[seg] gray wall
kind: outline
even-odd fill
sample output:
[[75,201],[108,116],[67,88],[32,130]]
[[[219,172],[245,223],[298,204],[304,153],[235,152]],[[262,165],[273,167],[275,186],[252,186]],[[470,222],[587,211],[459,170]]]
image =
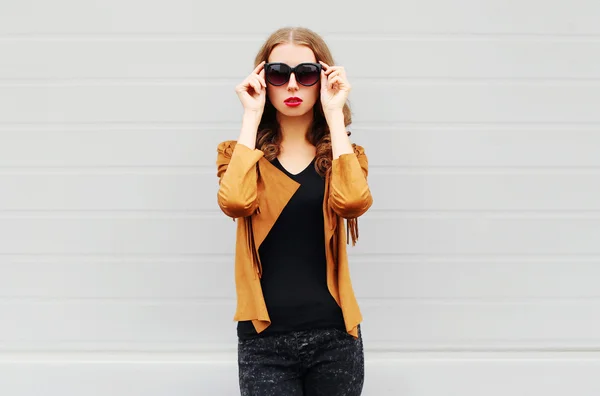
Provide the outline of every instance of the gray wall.
[[275,3],[110,0],[37,2],[0,2],[0,339],[0,394],[8,396],[59,395],[237,395],[237,378],[233,272],[234,223],[220,212],[216,203],[216,144],[222,140],[238,138],[242,109],[233,89],[252,69],[253,57],[268,33],[283,25],[305,25],[323,34],[354,88],[349,96],[354,115],[352,140],[364,146],[369,156],[374,206],[360,221],[360,243],[349,250],[353,282],[365,319],[366,375],[365,396],[598,395],[600,328],[598,280],[600,275],[600,4],[596,1],[423,0],[418,2],[321,3],[296,8]]

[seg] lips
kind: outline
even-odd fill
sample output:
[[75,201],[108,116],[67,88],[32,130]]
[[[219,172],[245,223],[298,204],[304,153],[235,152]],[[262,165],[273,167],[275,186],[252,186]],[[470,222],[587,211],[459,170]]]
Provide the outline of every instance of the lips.
[[284,100],[284,103],[301,103],[302,101],[303,100],[297,97],[291,97]]

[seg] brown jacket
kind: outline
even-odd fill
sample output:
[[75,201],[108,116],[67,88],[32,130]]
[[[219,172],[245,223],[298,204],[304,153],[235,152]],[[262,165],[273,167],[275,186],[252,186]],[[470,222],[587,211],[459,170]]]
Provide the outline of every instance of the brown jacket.
[[[283,209],[300,185],[282,172],[264,157],[264,153],[258,149],[252,149],[233,140],[218,143],[216,166],[219,179],[218,204],[223,212],[237,221],[235,260],[235,275],[237,304],[234,321],[251,320],[257,332],[265,330],[271,323],[262,292],[260,280],[262,269],[258,250]],[[354,154],[344,154],[332,161],[331,172],[327,172],[323,205],[328,289],[342,310],[347,332],[358,338],[357,325],[363,320],[351,283],[346,248],[350,234],[354,245],[358,236],[357,218],[368,210],[373,201],[367,181],[368,169],[368,160],[361,146],[354,145]],[[345,219],[347,219],[347,233],[343,232]]]

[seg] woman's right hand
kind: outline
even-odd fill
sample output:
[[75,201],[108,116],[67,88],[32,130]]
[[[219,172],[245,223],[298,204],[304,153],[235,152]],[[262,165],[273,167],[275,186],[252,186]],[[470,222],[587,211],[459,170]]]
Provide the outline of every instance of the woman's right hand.
[[240,84],[236,86],[235,90],[243,106],[245,111],[250,111],[261,114],[263,113],[266,99],[266,84],[264,76],[264,68],[265,60],[259,64],[257,66],[250,75],[243,80]]

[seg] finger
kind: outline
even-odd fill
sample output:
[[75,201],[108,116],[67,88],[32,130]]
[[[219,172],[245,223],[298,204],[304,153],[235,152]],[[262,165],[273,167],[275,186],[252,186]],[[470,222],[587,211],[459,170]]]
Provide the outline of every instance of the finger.
[[243,86],[244,90],[249,91],[250,91],[251,87],[253,90],[252,80],[249,78],[248,78],[244,81]]
[[246,87],[242,87],[236,90],[236,91],[238,95],[247,96],[245,95],[251,96],[249,91]]
[[241,92],[247,91],[249,87],[249,83],[248,80],[244,80],[244,81],[236,86],[236,92],[240,93]]
[[260,88],[260,84],[261,85],[258,79],[257,75],[250,75],[247,79],[247,85],[250,86],[251,86],[256,89],[257,87]]
[[338,76],[335,77],[329,80],[329,84],[330,88],[333,88],[333,86],[335,83],[339,83],[337,84],[341,85],[343,84],[343,80]]
[[253,72],[253,73],[258,74],[261,69],[265,63],[265,61],[263,61],[257,65]]
[[254,75],[254,79],[261,87],[265,87],[266,89],[266,84],[264,80],[264,79],[257,75],[255,77]]
[[336,72],[340,71],[339,70],[339,67],[335,66],[331,66],[327,71],[326,69],[326,74],[330,74]]
[[[328,70],[329,71],[325,72],[328,76],[328,78],[332,78],[339,75],[340,74],[339,71],[335,70],[334,71]],[[330,72],[329,73],[329,74],[326,73]]]
[[254,76],[255,78],[260,84],[266,88],[266,82],[264,78],[265,77],[263,77],[259,74]]
[[253,81],[252,85],[256,93],[260,93],[262,87],[260,83],[257,81]]
[[260,71],[259,76],[260,77],[262,82],[266,89],[265,72],[264,68]]
[[256,83],[254,79],[253,79],[249,76],[245,81],[243,85],[244,85],[245,90],[250,91],[250,89],[252,89],[256,90]]
[[343,74],[344,72],[344,71],[343,67],[339,66],[333,66],[325,72],[327,73],[325,74]]
[[319,63],[321,63],[324,67],[326,71],[330,66],[328,65],[324,62],[323,61],[319,61]]

